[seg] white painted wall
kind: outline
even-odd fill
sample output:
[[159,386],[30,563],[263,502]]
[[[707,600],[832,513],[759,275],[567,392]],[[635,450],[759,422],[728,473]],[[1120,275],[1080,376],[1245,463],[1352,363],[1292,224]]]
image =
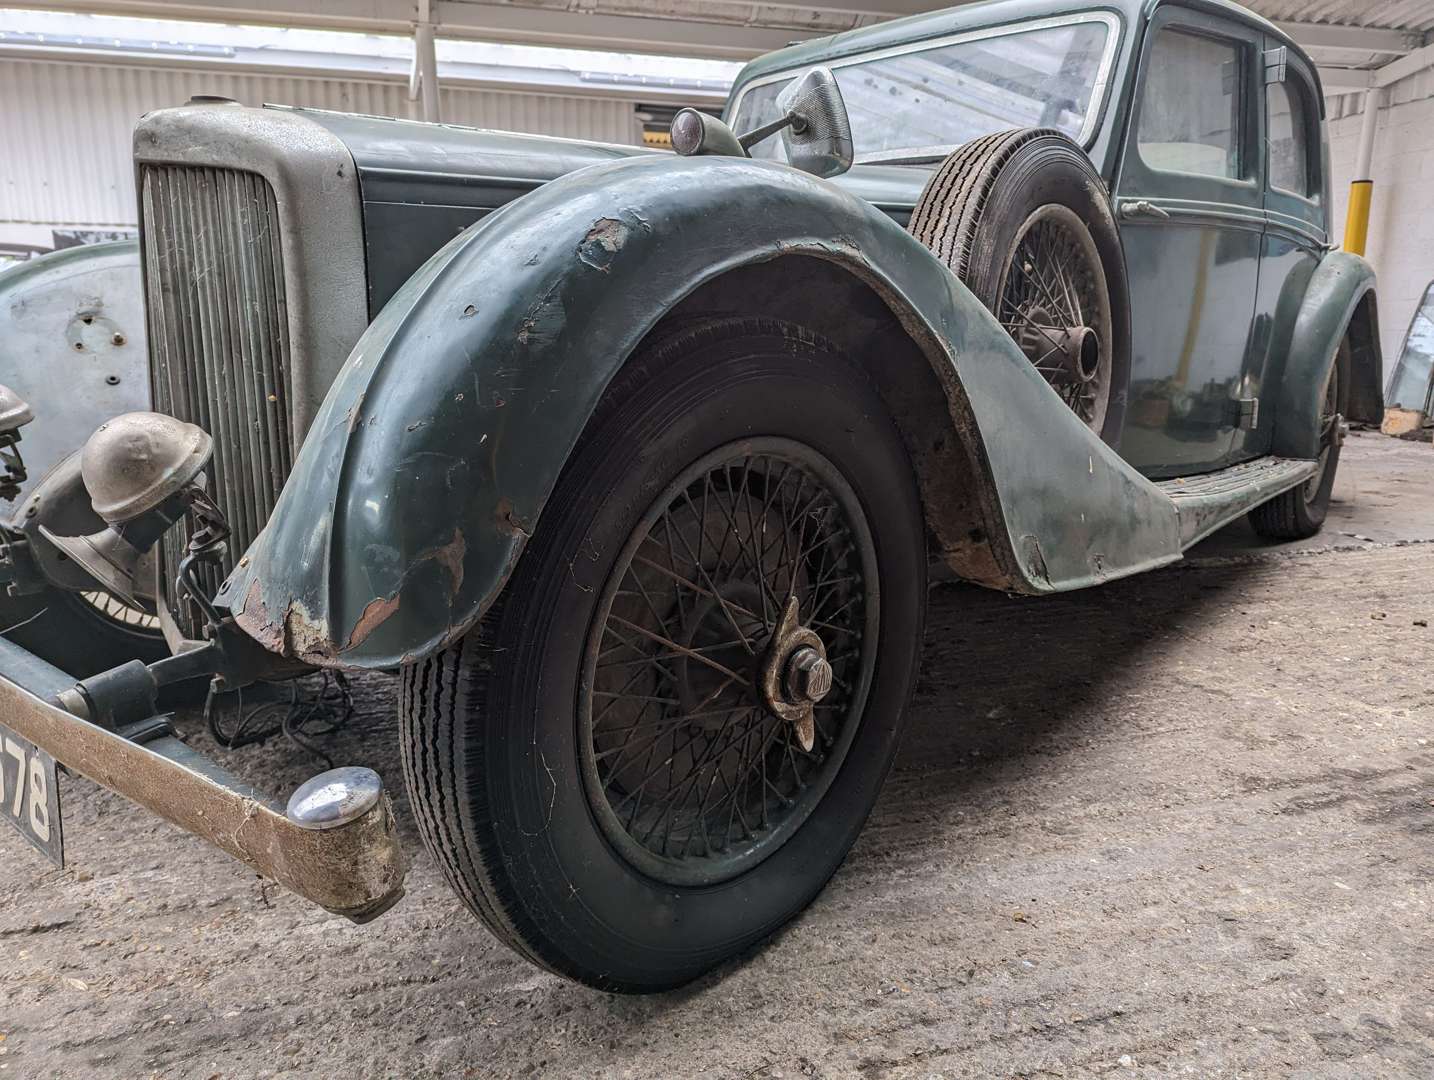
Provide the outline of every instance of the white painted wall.
[[[1394,85],[1378,119],[1372,169],[1374,183],[1367,255],[1377,271],[1381,337],[1387,381],[1416,306],[1434,275],[1434,72],[1433,68]],[[1334,241],[1342,240],[1348,193],[1362,119],[1363,95],[1342,95],[1329,101]]]
[[[397,117],[416,116],[417,103],[408,102],[406,84],[393,81],[321,78],[83,62],[0,58],[0,241],[47,244],[52,226],[133,227],[136,221],[131,144],[133,124],[146,111],[182,103],[195,93],[218,94],[249,104],[281,103]],[[443,89],[442,110],[446,121],[458,124],[622,143],[640,143],[640,128],[632,101],[447,87]]]

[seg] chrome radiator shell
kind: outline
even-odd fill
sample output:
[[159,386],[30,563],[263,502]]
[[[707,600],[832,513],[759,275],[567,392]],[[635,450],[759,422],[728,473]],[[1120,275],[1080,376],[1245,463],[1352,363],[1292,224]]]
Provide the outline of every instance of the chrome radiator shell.
[[[226,561],[209,572],[208,588],[215,589],[264,527],[322,397],[369,321],[358,172],[344,143],[298,111],[206,102],[150,113],[136,127],[134,145],[154,408],[203,427],[216,441],[209,488],[234,529]],[[197,611],[173,602],[175,576],[186,539],[177,528],[162,543],[161,619],[172,646],[201,634]]]

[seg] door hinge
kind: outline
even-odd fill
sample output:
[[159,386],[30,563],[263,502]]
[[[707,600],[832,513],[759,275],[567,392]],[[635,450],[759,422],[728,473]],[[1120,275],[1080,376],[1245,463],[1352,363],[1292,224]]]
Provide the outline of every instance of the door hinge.
[[1287,46],[1280,46],[1273,49],[1265,50],[1263,54],[1264,66],[1264,73],[1263,80],[1266,85],[1274,83],[1281,83],[1285,81],[1287,76]]
[[1259,398],[1241,398],[1231,402],[1235,428],[1242,430],[1253,430],[1257,428],[1259,415]]

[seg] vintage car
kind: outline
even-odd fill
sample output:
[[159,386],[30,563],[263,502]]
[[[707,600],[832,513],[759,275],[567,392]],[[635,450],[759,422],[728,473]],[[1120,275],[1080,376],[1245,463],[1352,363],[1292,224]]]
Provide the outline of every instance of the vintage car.
[[[597,987],[640,992],[678,985],[764,938],[811,902],[857,837],[890,764],[919,665],[929,564],[989,588],[1030,595],[1075,590],[1171,563],[1205,535],[1244,514],[1273,540],[1312,535],[1325,516],[1347,420],[1378,423],[1382,408],[1373,273],[1360,257],[1333,250],[1320,79],[1307,56],[1273,25],[1224,0],[994,0],[862,29],[763,56],[741,71],[722,120],[688,109],[673,120],[675,153],[303,110],[202,100],[143,117],[134,140],[153,411],[110,419],[31,493],[6,534],[11,592],[94,589],[141,605],[150,593],[173,655],[80,678],[2,640],[5,815],[52,855],[60,842],[53,759],[130,797],[328,909],[365,921],[401,896],[405,864],[378,776],[356,767],[317,775],[283,804],[255,791],[179,741],[156,699],[161,689],[201,677],[225,689],[332,668],[398,671],[404,775],[425,845],[463,901],[500,939],[536,964]],[[27,409],[10,394],[3,425],[10,459]],[[95,524],[88,532],[57,525],[64,509]]]

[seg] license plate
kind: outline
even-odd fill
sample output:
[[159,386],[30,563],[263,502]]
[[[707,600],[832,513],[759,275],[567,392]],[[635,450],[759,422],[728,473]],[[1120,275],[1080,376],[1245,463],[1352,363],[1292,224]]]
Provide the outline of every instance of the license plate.
[[58,866],[64,867],[62,835],[55,761],[51,755],[0,725],[0,817],[15,827],[25,839]]

